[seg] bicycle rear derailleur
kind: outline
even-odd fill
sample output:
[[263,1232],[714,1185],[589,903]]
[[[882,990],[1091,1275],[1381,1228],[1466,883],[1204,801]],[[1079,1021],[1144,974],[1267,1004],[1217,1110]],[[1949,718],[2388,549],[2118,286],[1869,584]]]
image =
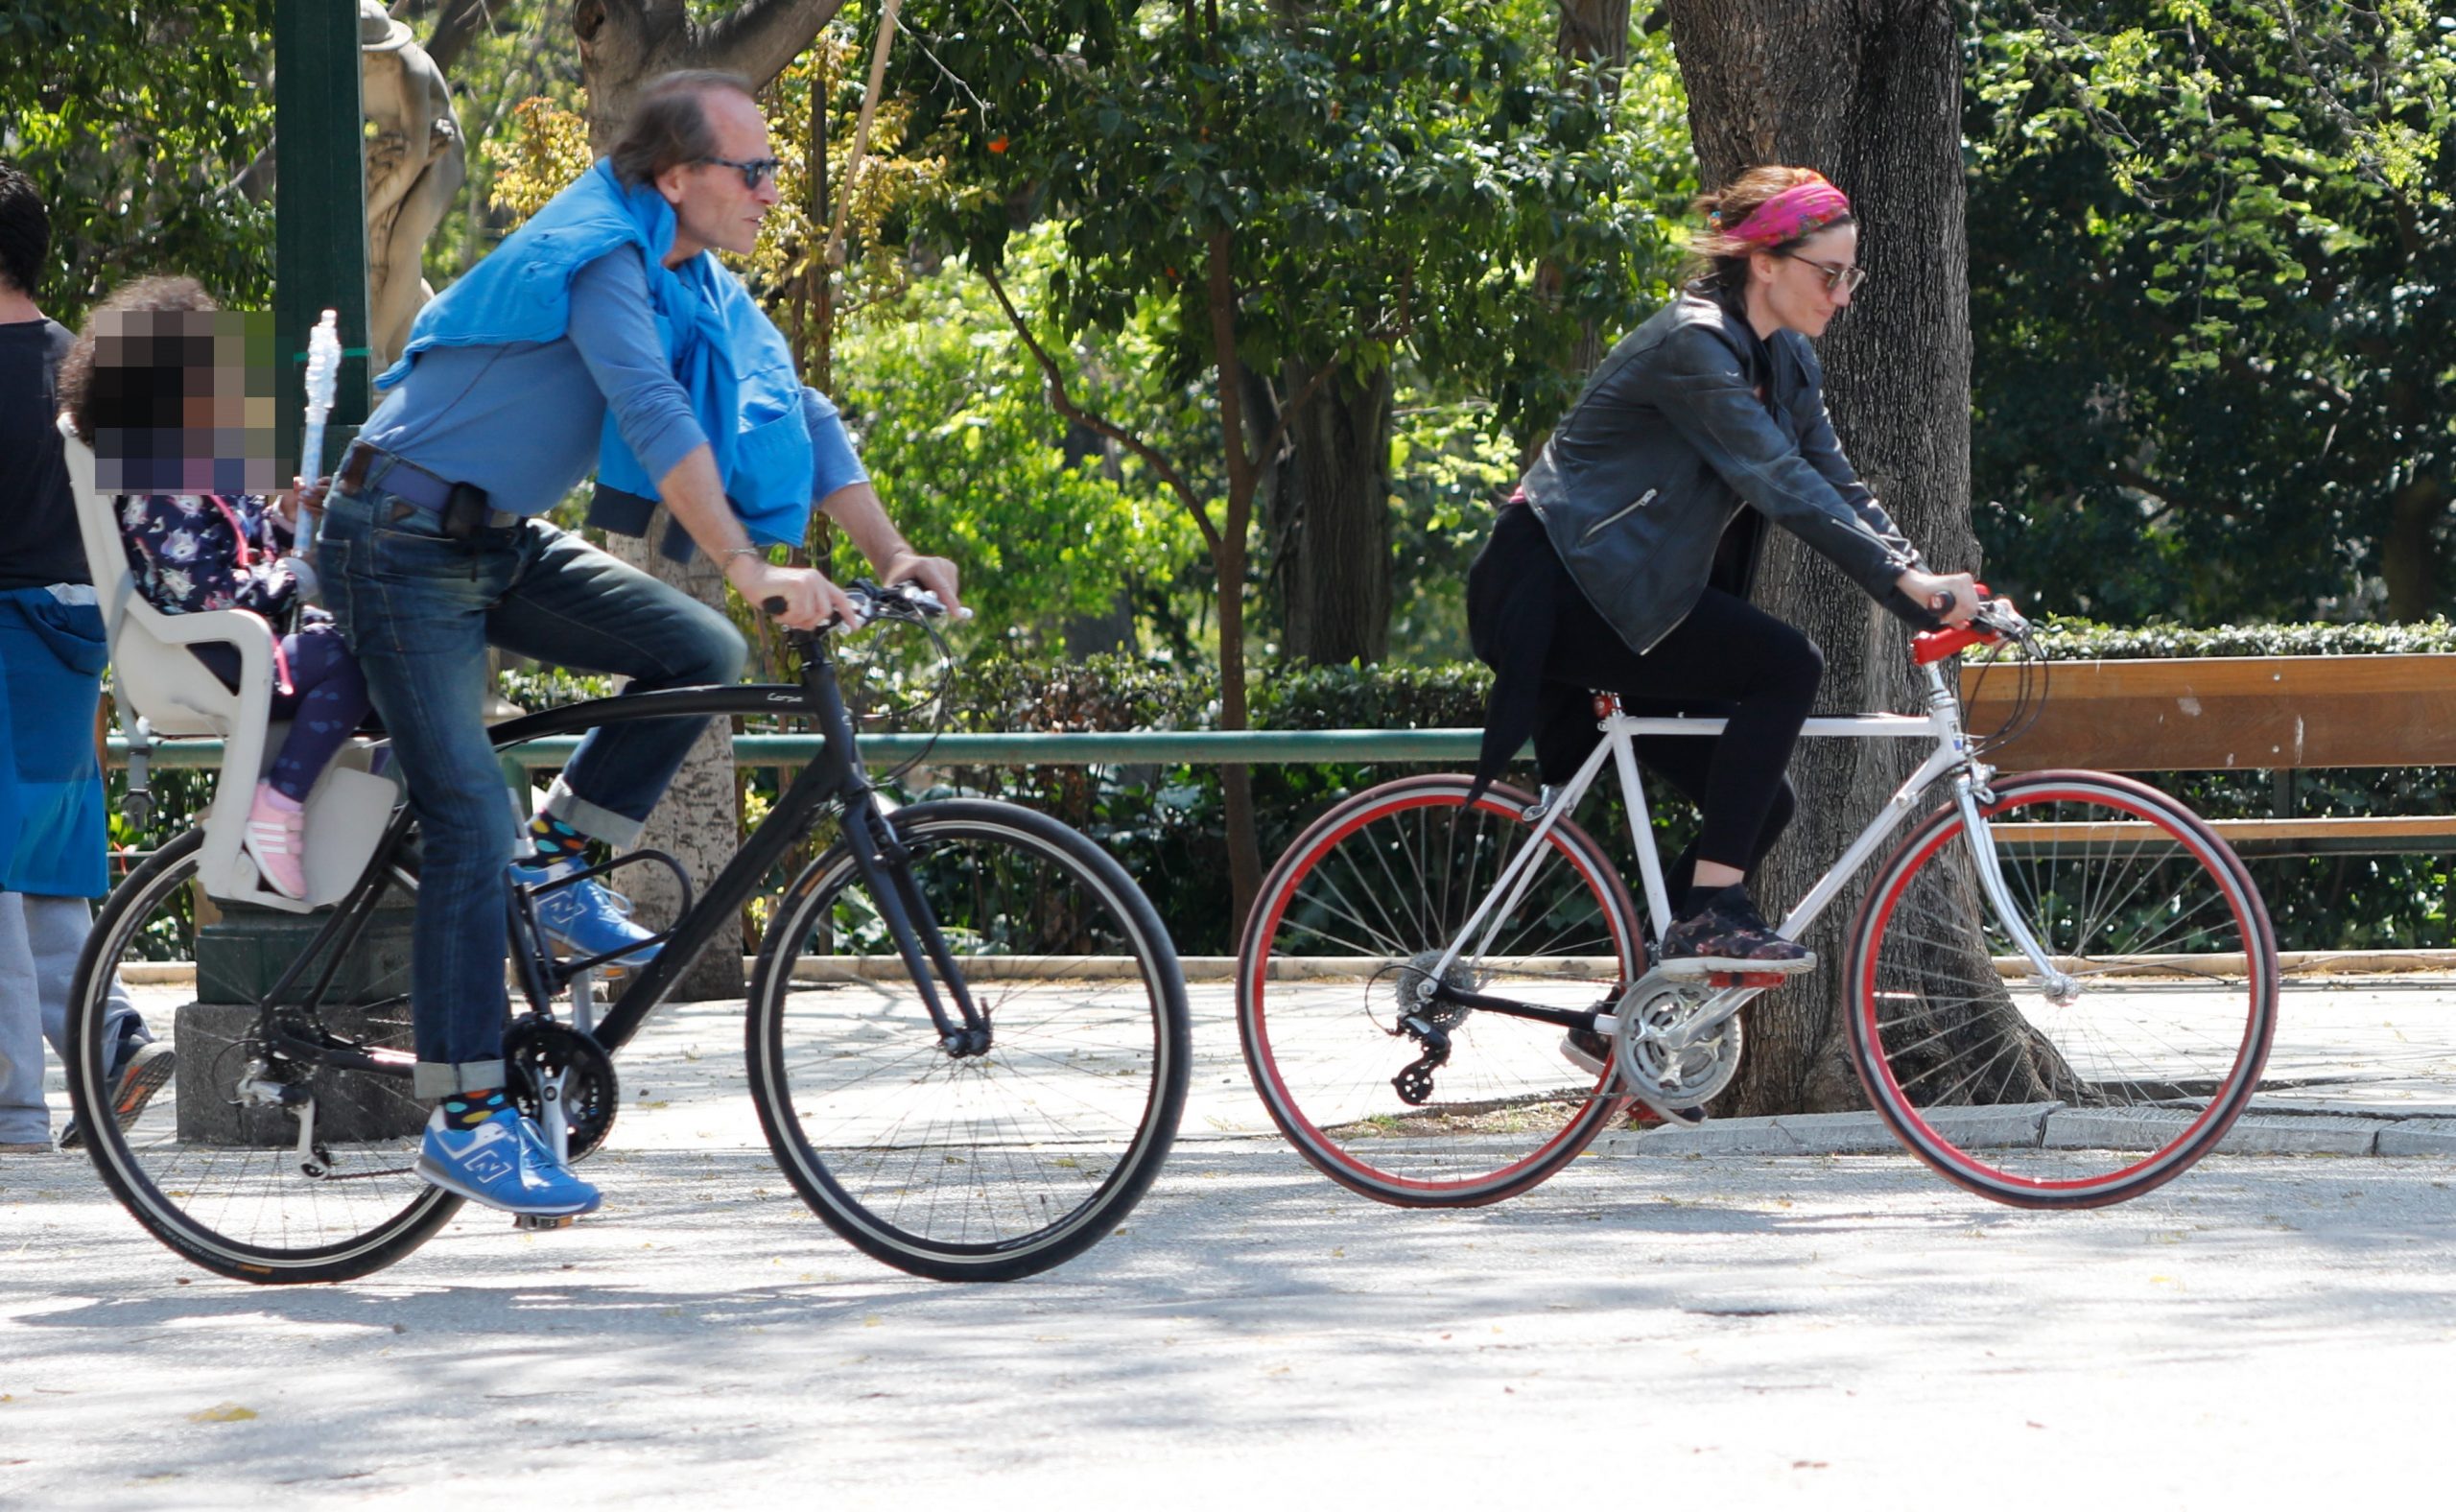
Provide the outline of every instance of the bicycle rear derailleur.
[[1433,1072],[1448,1062],[1452,1051],[1450,1032],[1472,1015],[1472,1007],[1435,1001],[1435,992],[1442,983],[1459,991],[1476,992],[1484,985],[1486,974],[1465,963],[1455,961],[1438,980],[1433,974],[1440,953],[1427,951],[1393,968],[1385,968],[1385,975],[1395,976],[1399,1006],[1398,1025],[1388,1032],[1412,1038],[1424,1048],[1424,1054],[1400,1072],[1391,1081],[1403,1101],[1416,1107],[1429,1102],[1433,1095]]

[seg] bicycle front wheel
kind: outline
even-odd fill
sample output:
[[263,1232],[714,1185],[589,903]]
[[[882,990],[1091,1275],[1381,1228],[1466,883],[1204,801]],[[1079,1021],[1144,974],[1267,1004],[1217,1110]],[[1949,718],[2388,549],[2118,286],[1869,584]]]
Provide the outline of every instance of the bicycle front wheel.
[[[71,995],[69,1083],[80,1129],[106,1184],[145,1228],[187,1260],[222,1275],[255,1283],[333,1282],[369,1274],[416,1248],[455,1213],[460,1201],[413,1174],[426,1111],[412,1098],[407,933],[414,878],[402,853],[377,862],[383,881],[347,908],[342,931],[324,934],[336,910],[297,914],[216,902],[196,878],[203,834],[194,829],[170,841],[112,892],[88,937]],[[116,1026],[130,1004],[176,1060],[170,1080],[133,1116],[114,1105],[113,1066],[124,1062]]]
[[[1537,1185],[1588,1146],[1622,1101],[1607,1093],[1610,1068],[1589,1073],[1564,1058],[1562,1027],[1487,1008],[1422,1007],[1414,996],[1453,945],[1459,949],[1441,980],[1474,993],[1563,1011],[1608,1006],[1642,971],[1644,945],[1627,891],[1602,850],[1565,815],[1538,841],[1526,794],[1498,784],[1469,805],[1467,777],[1430,776],[1383,783],[1334,807],[1297,839],[1267,879],[1250,918],[1238,967],[1238,1019],[1248,1067],[1271,1117],[1307,1160],[1342,1186],[1396,1206],[1451,1207],[1495,1202]],[[1523,857],[1526,863],[1506,890],[1499,883]]]
[[[1147,1190],[1172,1143],[1189,1083],[1188,1010],[1178,959],[1147,899],[1110,857],[1053,818],[998,801],[954,800],[912,805],[891,815],[916,896],[951,950],[958,978],[991,1030],[987,1052],[960,1056],[948,1051],[851,856],[839,844],[804,870],[783,897],[757,962],[745,1036],[753,1095],[772,1150],[797,1193],[839,1235],[879,1261],[936,1280],[1004,1280],[1033,1274],[1078,1255],[1114,1228]],[[955,1015],[954,982],[936,981],[940,999]]]
[[1984,897],[1968,826],[1950,804],[1930,817],[1887,862],[1856,922],[1850,966],[1852,1048],[1865,1088],[1883,1120],[1913,1152],[1950,1181],[1995,1200],[2030,1208],[2097,1207],[2142,1193],[2183,1172],[2226,1134],[2255,1090],[2274,1028],[2279,962],[2266,910],[2237,859],[2213,831],[2175,801],[2138,783],[2102,773],[2065,770],[2001,780],[1984,810],[2010,904],[2063,980],[2040,973]]

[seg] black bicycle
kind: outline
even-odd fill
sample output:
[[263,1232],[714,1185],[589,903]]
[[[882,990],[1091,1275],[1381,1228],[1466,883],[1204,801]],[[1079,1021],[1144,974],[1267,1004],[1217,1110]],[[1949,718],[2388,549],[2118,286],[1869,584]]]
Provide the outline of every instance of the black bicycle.
[[[782,792],[702,896],[686,901],[651,963],[610,980],[606,958],[558,959],[539,942],[532,896],[508,886],[513,987],[507,1049],[515,1098],[577,1161],[604,1144],[621,1103],[613,1057],[746,905],[761,927],[744,1024],[750,1090],[771,1150],[800,1196],[839,1235],[884,1263],[936,1280],[1007,1280],[1076,1257],[1113,1228],[1147,1190],[1172,1144],[1188,1084],[1188,1012],[1179,963],[1151,904],[1112,858],[1056,819],[1006,802],[962,797],[895,806],[864,774],[827,631],[797,633],[799,683],[683,689],[590,700],[518,719],[492,731],[499,750],[623,721],[695,716],[815,727],[825,745]],[[336,906],[303,915],[218,904],[196,884],[202,830],[188,830],[135,869],[106,901],[81,961],[71,1012],[71,1096],[96,1163],[113,1193],[153,1235],[207,1270],[258,1284],[344,1281],[392,1264],[435,1233],[461,1203],[413,1173],[426,1112],[412,1097],[408,929],[419,874],[417,825],[400,807],[354,887]],[[109,998],[134,991],[177,1050],[177,1076],[128,1127],[111,1117],[101,1033]],[[938,605],[918,589],[858,586],[864,618],[923,626]],[[644,864],[682,869],[663,853],[636,850],[580,876]]]

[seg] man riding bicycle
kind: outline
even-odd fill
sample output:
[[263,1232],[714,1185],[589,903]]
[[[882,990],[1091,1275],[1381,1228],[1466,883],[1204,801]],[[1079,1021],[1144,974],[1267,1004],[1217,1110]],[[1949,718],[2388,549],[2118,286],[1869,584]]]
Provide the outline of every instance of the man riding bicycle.
[[[820,572],[771,565],[767,547],[802,541],[813,504],[836,520],[886,582],[912,579],[956,608],[957,569],[910,548],[885,514],[829,401],[801,385],[782,338],[714,251],[748,252],[777,195],[766,124],[743,78],[699,70],[666,75],[647,86],[612,151],[421,313],[401,362],[377,381],[388,392],[331,483],[319,560],[328,603],[366,675],[424,837],[412,969],[416,1096],[437,1099],[417,1169],[423,1179],[490,1207],[543,1217],[593,1212],[601,1195],[555,1159],[538,1130],[506,1098],[506,886],[541,885],[581,870],[588,841],[631,844],[706,721],[636,721],[587,736],[529,826],[527,854],[515,860],[501,774],[484,721],[489,643],[554,664],[625,676],[638,692],[736,680],[745,649],[726,617],[540,518],[593,470],[604,499],[654,495],[748,602],[783,602],[786,626],[859,619],[851,600]],[[588,957],[619,953],[648,937],[605,888],[580,880],[536,899],[539,921],[555,945]]]

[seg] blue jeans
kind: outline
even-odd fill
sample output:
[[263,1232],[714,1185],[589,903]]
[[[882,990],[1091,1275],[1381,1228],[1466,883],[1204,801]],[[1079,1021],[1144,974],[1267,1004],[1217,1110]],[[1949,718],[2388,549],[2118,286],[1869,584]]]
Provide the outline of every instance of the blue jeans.
[[[419,897],[413,935],[412,1006],[418,1061],[413,1089],[421,1098],[503,1085],[502,1038],[508,1009],[505,978],[508,875],[515,835],[503,775],[482,717],[490,687],[484,649],[490,643],[549,664],[628,677],[634,692],[737,681],[745,655],[743,640],[723,615],[538,518],[482,532],[469,544],[450,541],[379,487],[365,498],[335,495],[317,543],[326,601],[360,665],[390,735],[422,835]],[[548,811],[580,832],[619,846],[630,844],[708,721],[692,718],[624,723],[588,734],[555,787]]]

